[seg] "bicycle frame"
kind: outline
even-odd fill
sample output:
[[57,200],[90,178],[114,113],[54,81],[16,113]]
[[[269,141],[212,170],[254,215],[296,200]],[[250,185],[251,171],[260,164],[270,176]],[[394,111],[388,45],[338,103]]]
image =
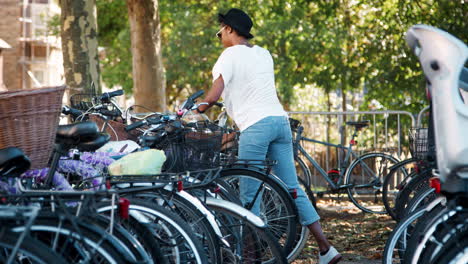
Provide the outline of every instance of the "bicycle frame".
[[[334,190],[341,189],[346,189],[352,185],[341,185],[341,184],[346,172],[347,164],[349,164],[351,157],[356,158],[359,156],[352,151],[352,143],[347,147],[340,144],[335,144],[312,139],[308,138],[302,136],[303,127],[302,126],[298,128],[296,138],[293,143],[297,149],[313,166]],[[346,150],[346,155],[341,164],[340,165],[341,171],[340,169],[338,182],[336,183],[328,177],[328,173],[315,161],[300,144],[301,141],[305,141],[320,144],[325,146],[334,147],[342,150]],[[357,131],[355,131],[352,137],[352,141],[357,135]]]

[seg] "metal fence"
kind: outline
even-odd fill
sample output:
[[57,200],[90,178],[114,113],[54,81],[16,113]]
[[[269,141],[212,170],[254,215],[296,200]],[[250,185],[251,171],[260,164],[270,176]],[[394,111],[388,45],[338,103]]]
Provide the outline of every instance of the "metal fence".
[[[304,136],[317,140],[339,144],[347,146],[353,132],[353,127],[345,125],[347,121],[355,121],[370,120],[369,126],[358,133],[357,144],[353,149],[360,153],[375,151],[384,152],[388,153],[401,160],[405,159],[409,157],[408,132],[411,128],[419,124],[412,113],[405,111],[358,111],[354,112],[289,112],[289,116],[302,122],[304,129]],[[338,156],[343,154],[335,148],[324,146],[316,143],[304,142],[303,145],[304,149],[319,163],[321,167],[327,171],[338,167]],[[327,183],[311,164],[308,164],[312,174],[312,185],[316,188],[326,187]],[[422,119],[420,114],[418,120]]]

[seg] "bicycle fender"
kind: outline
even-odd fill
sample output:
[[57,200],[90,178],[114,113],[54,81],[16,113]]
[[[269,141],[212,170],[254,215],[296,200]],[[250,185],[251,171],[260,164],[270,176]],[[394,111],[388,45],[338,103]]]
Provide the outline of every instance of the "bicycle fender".
[[216,234],[223,243],[225,245],[229,247],[230,247],[230,245],[228,241],[224,238],[214,216],[202,203],[199,199],[193,196],[185,191],[179,191],[181,192],[176,192],[176,194],[195,206],[204,216],[209,222]]
[[264,221],[259,217],[243,207],[231,202],[219,199],[208,197],[207,197],[205,201],[208,206],[217,207],[224,209],[233,213],[241,216],[245,219],[246,219],[251,223],[260,228],[266,228],[268,227]]

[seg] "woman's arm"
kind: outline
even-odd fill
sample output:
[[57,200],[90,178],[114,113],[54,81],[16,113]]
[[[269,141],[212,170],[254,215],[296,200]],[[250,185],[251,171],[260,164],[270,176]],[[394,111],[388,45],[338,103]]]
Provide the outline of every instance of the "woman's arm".
[[198,113],[203,113],[215,103],[217,102],[221,95],[224,89],[224,81],[222,75],[220,75],[213,83],[211,89],[209,90],[207,95],[202,102],[205,102],[209,104],[207,105],[200,105],[197,109]]

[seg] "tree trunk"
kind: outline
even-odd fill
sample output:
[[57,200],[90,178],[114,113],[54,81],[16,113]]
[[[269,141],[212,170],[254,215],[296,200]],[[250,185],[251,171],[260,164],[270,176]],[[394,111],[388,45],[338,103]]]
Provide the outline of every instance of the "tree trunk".
[[133,92],[136,104],[158,111],[162,111],[166,110],[165,80],[165,74],[162,62],[161,50],[160,23],[157,0],[127,0],[128,15],[130,24],[131,36],[131,47],[133,59]]
[[85,93],[101,92],[100,82],[99,74],[100,76],[98,52],[96,9],[95,0],[60,0],[61,12],[61,29],[62,51],[63,55],[65,76],[67,85],[71,88],[83,88]]

